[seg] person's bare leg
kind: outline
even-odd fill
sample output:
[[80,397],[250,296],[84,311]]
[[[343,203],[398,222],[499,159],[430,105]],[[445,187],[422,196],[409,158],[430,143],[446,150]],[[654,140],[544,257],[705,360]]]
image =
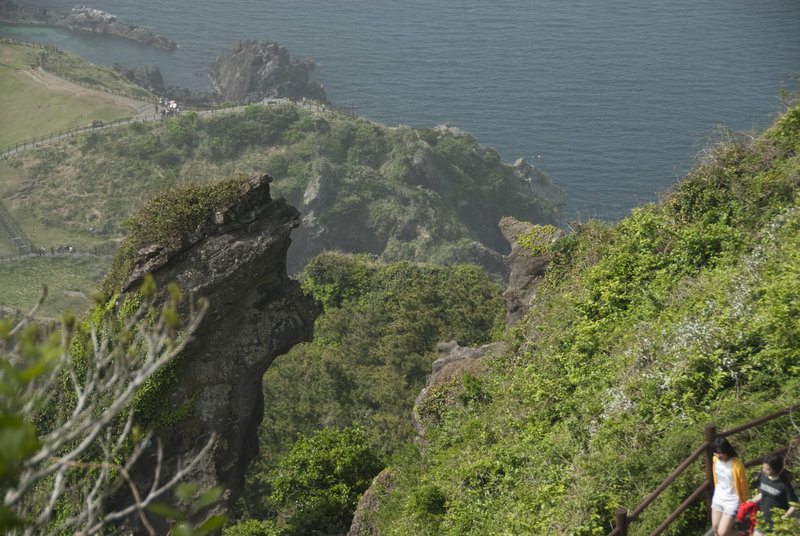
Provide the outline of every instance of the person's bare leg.
[[722,517],[722,512],[717,511],[712,509],[712,528],[714,536],[720,536],[718,529],[721,517]]
[[722,515],[719,521],[717,532],[718,536],[732,536],[735,534],[740,534],[740,532],[734,530],[734,526],[735,518],[731,516],[726,515]]

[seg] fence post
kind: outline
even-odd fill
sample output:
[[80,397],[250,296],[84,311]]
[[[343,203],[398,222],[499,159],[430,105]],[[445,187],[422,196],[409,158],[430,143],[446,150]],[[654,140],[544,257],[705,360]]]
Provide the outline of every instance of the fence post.
[[707,515],[707,520],[711,522],[711,503],[714,491],[713,456],[713,444],[716,437],[716,425],[713,423],[709,423],[705,426],[704,441],[707,445],[705,457],[705,473],[706,481],[711,484],[708,488],[706,495]]
[[628,536],[628,510],[624,508],[620,508],[615,511],[616,517],[616,529],[618,529],[620,536]]

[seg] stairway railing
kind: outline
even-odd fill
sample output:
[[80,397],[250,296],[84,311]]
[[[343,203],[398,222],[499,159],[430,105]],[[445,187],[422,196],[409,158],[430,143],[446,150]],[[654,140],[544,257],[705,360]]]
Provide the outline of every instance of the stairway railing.
[[[714,487],[713,483],[712,462],[713,458],[712,445],[717,436],[730,436],[791,413],[793,411],[800,409],[800,403],[723,432],[717,433],[715,424],[710,423],[705,426],[703,443],[651,493],[629,514],[626,508],[621,508],[616,511],[615,528],[606,536],[628,536],[628,528],[631,522],[636,520],[641,513],[699,457],[705,453],[705,478],[703,483],[653,531],[649,536],[658,536],[678,517],[705,494],[709,519],[710,519],[710,505]],[[768,454],[747,461],[743,464],[748,467],[761,463]],[[789,447],[784,447],[773,452],[781,454],[787,451]]]

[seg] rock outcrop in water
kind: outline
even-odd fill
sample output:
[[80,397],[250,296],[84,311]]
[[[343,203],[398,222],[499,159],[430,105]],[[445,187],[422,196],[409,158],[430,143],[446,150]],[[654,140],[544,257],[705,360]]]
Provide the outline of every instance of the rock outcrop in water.
[[[168,247],[142,248],[122,292],[136,289],[145,274],[153,274],[160,290],[175,281],[185,294],[209,299],[210,308],[178,365],[178,385],[164,403],[172,411],[190,404],[190,416],[172,425],[156,430],[156,439],[165,445],[165,469],[169,469],[171,460],[191,457],[213,433],[218,437],[210,458],[189,477],[200,483],[202,488],[220,484],[226,489],[219,510],[229,509],[242,491],[247,464],[258,452],[257,428],[264,413],[262,376],[273,360],[299,342],[311,339],[313,324],[320,311],[317,302],[303,294],[298,283],[287,276],[285,262],[290,230],[298,225],[299,213],[282,199],[271,199],[269,186],[270,178],[265,175],[246,181],[239,202],[216,215],[189,238],[183,237]],[[147,489],[155,461],[144,459],[139,462],[133,475],[140,489]],[[162,473],[162,482],[171,475]]]
[[46,8],[40,8],[21,6],[7,0],[0,0],[0,20],[11,23],[20,24],[42,25],[84,31],[109,34],[129,39],[162,49],[173,50],[177,48],[176,43],[146,28],[131,24],[124,23],[111,14],[85,6],[75,6],[69,12],[65,13]]
[[309,79],[314,66],[313,60],[304,60],[291,56],[286,48],[277,43],[251,40],[240,40],[230,50],[220,55],[211,67],[208,76],[213,86],[223,101],[242,102],[255,102],[267,98],[309,98],[328,103],[324,88]]

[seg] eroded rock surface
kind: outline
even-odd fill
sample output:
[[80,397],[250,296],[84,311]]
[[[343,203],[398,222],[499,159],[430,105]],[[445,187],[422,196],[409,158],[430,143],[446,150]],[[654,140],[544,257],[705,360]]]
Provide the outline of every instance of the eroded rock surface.
[[[273,360],[299,342],[311,340],[314,320],[320,311],[318,303],[303,295],[298,282],[287,277],[285,261],[291,229],[298,225],[299,212],[281,199],[271,199],[268,176],[262,175],[244,183],[240,200],[214,217],[189,237],[183,237],[167,247],[144,248],[122,291],[134,291],[145,274],[152,274],[161,290],[170,282],[176,282],[185,294],[209,299],[210,308],[178,366],[179,385],[165,402],[171,412],[189,403],[190,417],[156,431],[156,438],[166,446],[165,469],[171,468],[170,461],[191,456],[215,433],[217,440],[210,457],[191,477],[204,487],[221,484],[226,491],[217,510],[229,509],[242,491],[247,465],[258,452],[257,429],[264,415],[262,376]],[[151,476],[153,460],[142,460],[134,475],[142,490]]]
[[242,40],[235,43],[231,49],[217,57],[208,74],[209,79],[223,101],[240,102],[256,102],[266,98],[299,98],[306,97],[328,103],[324,88],[309,79],[314,66],[313,60],[305,60],[291,56],[286,48],[277,43],[252,40]]
[[[508,285],[504,295],[508,309],[505,326],[510,327],[520,321],[530,309],[531,302],[534,298],[538,284],[545,272],[550,261],[549,255],[537,255],[519,244],[518,239],[520,235],[527,234],[541,227],[534,224],[519,221],[513,218],[507,217],[500,220],[499,228],[511,246],[511,252],[507,257],[510,273]],[[566,235],[560,228],[540,233],[539,239],[540,245],[544,251],[551,242]]]

